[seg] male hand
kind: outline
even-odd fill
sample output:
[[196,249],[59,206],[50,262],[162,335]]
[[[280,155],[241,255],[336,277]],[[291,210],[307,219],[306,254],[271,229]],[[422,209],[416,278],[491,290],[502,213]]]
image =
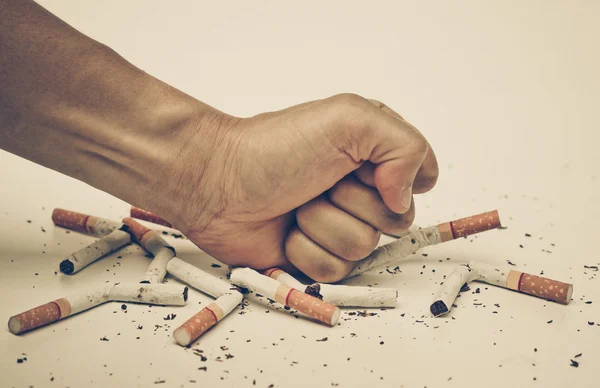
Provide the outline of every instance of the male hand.
[[326,99],[305,103],[281,111],[266,113],[248,119],[238,119],[219,113],[201,120],[203,131],[198,131],[199,122],[192,120],[178,136],[173,159],[165,204],[169,202],[169,213],[178,215],[173,224],[205,251],[226,264],[250,266],[259,269],[277,266],[291,269],[290,263],[316,281],[334,282],[344,278],[356,265],[357,261],[365,257],[376,247],[381,233],[397,234],[411,226],[415,213],[412,195],[428,191],[434,186],[438,175],[437,162],[433,151],[421,133],[388,107],[377,101],[350,94],[343,94]]

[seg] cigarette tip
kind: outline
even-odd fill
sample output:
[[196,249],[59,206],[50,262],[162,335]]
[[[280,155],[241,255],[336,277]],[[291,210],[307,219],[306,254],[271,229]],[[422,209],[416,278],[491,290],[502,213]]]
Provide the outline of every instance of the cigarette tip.
[[72,262],[69,259],[65,259],[60,263],[59,268],[61,272],[67,275],[69,275],[73,274],[74,270],[74,266]]
[[186,347],[190,345],[191,339],[189,332],[185,329],[180,327],[173,332],[173,336],[177,344],[181,346]]
[[444,302],[440,300],[437,300],[431,305],[430,310],[431,312],[434,317],[438,317],[445,314],[449,312],[448,308]]
[[330,326],[334,326],[338,323],[341,312],[340,308],[339,307],[335,307],[333,314],[332,314]]
[[21,332],[22,326],[20,320],[15,316],[9,318],[8,325],[9,331],[13,334],[17,335]]

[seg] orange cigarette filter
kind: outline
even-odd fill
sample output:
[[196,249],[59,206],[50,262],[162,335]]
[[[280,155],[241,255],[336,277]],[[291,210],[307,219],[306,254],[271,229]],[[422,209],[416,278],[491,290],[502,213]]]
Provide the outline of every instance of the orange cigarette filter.
[[188,346],[195,341],[202,335],[218,323],[242,302],[244,296],[240,293],[232,290],[220,296],[215,300],[189,319],[174,331],[173,335],[176,342],[182,346]]
[[57,208],[53,210],[52,219],[55,225],[76,231],[81,233],[90,234],[98,236],[106,236],[115,230],[120,228],[122,224],[118,222],[68,210]]
[[131,217],[161,225],[172,228],[172,226],[170,223],[158,216],[150,212],[134,206],[132,206],[130,212]]
[[507,281],[507,287],[516,291],[527,294],[554,301],[565,305],[570,303],[573,290],[573,285],[559,281],[535,275],[513,270],[508,274]]
[[124,218],[123,220],[123,224],[127,225],[129,228],[130,233],[134,236],[137,241],[141,242],[148,233],[152,231],[152,230],[144,226],[131,218]]
[[[12,334],[20,334],[34,329],[57,321],[64,317],[69,315],[70,311],[70,303],[65,299],[59,299],[39,306],[14,316],[10,318],[8,325]],[[68,310],[66,311],[61,311],[61,306],[63,310]]]
[[438,225],[441,241],[444,242],[479,233],[489,230],[497,228],[501,226],[499,215],[497,209],[489,212],[467,217],[444,223]]

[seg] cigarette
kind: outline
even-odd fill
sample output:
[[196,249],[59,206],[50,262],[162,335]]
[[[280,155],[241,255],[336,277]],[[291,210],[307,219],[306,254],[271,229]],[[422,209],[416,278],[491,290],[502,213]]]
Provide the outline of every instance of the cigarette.
[[345,278],[350,278],[378,267],[389,264],[401,258],[407,257],[423,247],[434,245],[478,233],[497,228],[501,226],[499,216],[497,210],[480,214],[444,223],[434,226],[426,227],[413,232],[391,243],[382,246],[373,251],[369,256],[359,262],[358,266]]
[[172,228],[172,225],[168,222],[160,217],[152,213],[137,207],[132,206],[130,210],[130,217],[135,218],[142,220]]
[[398,291],[394,288],[380,288],[356,286],[337,285],[314,283],[306,288],[306,293],[333,305],[340,307],[395,307],[397,303]]
[[279,268],[271,268],[261,272],[262,274],[280,282],[288,287],[293,288],[299,290],[304,290],[307,286],[296,279],[296,278]]
[[459,267],[448,276],[438,293],[430,308],[432,315],[437,317],[445,314],[450,311],[455,300],[463,285],[471,281],[480,281],[492,285],[539,297],[548,300],[567,305],[570,302],[573,290],[573,285],[555,280],[514,270],[507,266],[496,267],[477,261],[470,261],[467,267]]
[[8,322],[8,327],[11,333],[20,334],[57,321],[107,302],[113,301],[124,302],[132,302],[146,304],[180,306],[184,305],[187,300],[188,288],[182,285],[168,284],[154,284],[150,285],[130,284],[118,284],[110,286],[100,286],[82,293],[58,299],[11,317]]
[[177,257],[173,257],[167,264],[167,271],[169,273],[188,285],[205,293],[215,298],[217,298],[227,293],[231,292],[234,287],[228,282],[218,278],[192,265],[185,262]]
[[154,257],[149,266],[146,272],[144,279],[141,283],[159,283],[163,281],[167,271],[167,264],[175,255],[175,250],[156,232],[140,224],[131,218],[124,218],[123,223],[128,226],[130,232],[137,242],[139,242],[146,250],[154,255]]
[[60,263],[59,267],[61,272],[68,275],[74,274],[95,261],[131,242],[131,236],[126,230],[127,227],[123,225],[109,234],[72,254]]
[[167,264],[167,271],[181,281],[217,299],[196,314],[174,331],[173,335],[176,342],[182,346],[188,346],[221,320],[243,301],[243,295],[231,284],[177,258],[173,257]]
[[430,307],[430,311],[435,318],[450,312],[453,304],[463,286],[473,280],[477,279],[479,276],[479,272],[468,266],[460,266],[453,271],[445,280],[441,286],[436,296],[434,301]]
[[243,295],[236,291],[230,291],[219,296],[215,301],[211,303],[189,319],[173,332],[174,339],[180,346],[188,346],[199,338],[204,333],[214,326],[238,306],[243,301]]
[[497,209],[489,212],[467,217],[444,223],[438,225],[441,242],[444,242],[468,236],[490,230],[498,228],[501,226],[499,215]]
[[295,289],[302,290],[307,294],[339,307],[396,307],[398,293],[396,288],[380,288],[353,286],[337,285],[315,283],[306,287],[295,278],[279,268],[272,268],[262,272],[262,274],[278,281],[287,286]]
[[565,305],[570,303],[574,285],[539,276],[518,271],[506,266],[496,267],[477,261],[470,261],[469,266],[480,274],[476,280],[498,286],[559,303]]
[[322,301],[305,293],[289,287],[276,280],[261,274],[249,268],[236,268],[232,270],[230,279],[232,283],[268,297],[282,304],[297,310],[315,319],[333,327],[339,321],[340,309],[333,305]]
[[88,215],[76,212],[58,208],[53,210],[52,219],[55,225],[77,231],[81,233],[90,234],[102,237],[107,235],[120,228],[122,224],[118,222],[103,218]]

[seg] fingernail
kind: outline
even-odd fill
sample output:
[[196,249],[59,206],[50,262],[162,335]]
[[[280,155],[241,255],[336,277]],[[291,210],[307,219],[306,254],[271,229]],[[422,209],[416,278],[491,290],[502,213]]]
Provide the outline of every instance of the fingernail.
[[400,201],[405,210],[408,211],[408,209],[410,209],[412,197],[412,186],[409,186],[403,190]]

